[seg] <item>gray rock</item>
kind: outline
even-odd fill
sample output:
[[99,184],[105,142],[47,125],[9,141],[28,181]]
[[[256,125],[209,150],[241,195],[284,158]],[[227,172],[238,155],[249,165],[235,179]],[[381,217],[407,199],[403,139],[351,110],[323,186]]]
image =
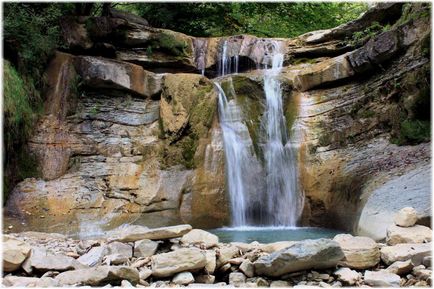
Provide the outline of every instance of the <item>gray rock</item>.
[[127,258],[131,258],[133,254],[133,249],[131,245],[126,244],[119,242],[112,242],[107,245],[107,247],[109,254],[114,255],[116,254],[117,255],[123,256]]
[[348,285],[354,285],[361,277],[361,275],[357,272],[348,268],[341,268],[334,272],[334,276],[335,274],[340,282],[341,281]]
[[35,269],[42,272],[51,271],[61,271],[81,269],[87,267],[79,262],[73,258],[65,255],[59,254],[54,254],[47,250],[43,248],[39,247],[34,247],[32,250],[30,255],[22,265],[22,267],[27,273],[31,273]]
[[309,269],[322,269],[335,267],[340,260],[344,258],[344,254],[336,241],[325,239],[319,239],[317,240],[306,240],[295,244],[288,248],[260,258],[254,262],[255,271],[257,275],[262,275],[276,277],[289,273]]
[[413,269],[413,265],[410,259],[406,261],[397,261],[395,262],[385,269],[387,271],[394,274],[401,275],[408,274]]
[[135,287],[127,280],[122,280],[121,283],[121,287]]
[[122,280],[126,280],[134,284],[138,283],[139,279],[139,274],[138,270],[130,267],[122,266],[98,266],[92,268],[86,269],[82,269],[71,271],[64,272],[58,275],[55,279],[59,284],[60,286],[75,285],[85,285],[96,286],[103,285],[107,283],[114,284],[120,284]]
[[36,287],[43,288],[58,287],[58,282],[53,279],[54,278],[46,277],[39,278],[33,277],[29,277],[13,276],[9,275],[4,277],[2,283],[3,286],[8,287]]
[[387,229],[387,235],[386,240],[388,245],[394,245],[402,243],[423,243],[430,242],[432,238],[432,230],[428,227],[419,225],[415,225],[411,227],[403,227],[392,225]]
[[155,254],[158,248],[158,242],[152,241],[153,240],[143,239],[145,240],[140,240],[135,242],[134,247],[134,257],[149,257]]
[[242,284],[246,282],[246,277],[243,273],[237,272],[233,272],[229,274],[229,284],[235,286],[235,287],[239,287]]
[[152,256],[152,275],[156,277],[168,277],[180,272],[196,270],[204,268],[206,264],[206,260],[205,253],[200,250],[196,248],[184,248],[171,252],[167,253],[159,254]]
[[380,253],[381,251],[381,258],[385,263],[389,265],[397,261],[405,261],[411,259],[414,265],[418,265],[422,263],[424,257],[431,255],[431,243],[425,243],[423,244],[399,244],[392,246],[388,246],[381,248]]
[[368,285],[376,287],[399,287],[400,285],[400,277],[397,275],[383,270],[381,271],[365,271],[364,278],[364,282]]
[[94,247],[90,249],[87,253],[79,257],[77,260],[81,263],[88,266],[92,267],[98,265],[102,263],[104,256],[108,255],[108,250],[106,246],[97,246],[99,247]]
[[175,284],[180,285],[187,285],[193,283],[195,280],[193,276],[190,272],[182,272],[177,274],[172,278],[172,282]]
[[143,267],[139,269],[139,274],[140,280],[146,280],[148,277],[152,275],[152,270],[150,270],[150,269],[146,267]]

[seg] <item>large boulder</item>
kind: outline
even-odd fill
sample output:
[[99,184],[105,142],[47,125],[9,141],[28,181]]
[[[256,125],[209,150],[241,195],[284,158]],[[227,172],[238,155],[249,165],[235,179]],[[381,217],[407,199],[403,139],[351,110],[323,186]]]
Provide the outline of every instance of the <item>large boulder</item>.
[[82,269],[71,271],[64,272],[56,276],[55,280],[62,286],[80,285],[99,286],[109,284],[115,285],[116,284],[120,284],[122,280],[126,280],[134,284],[138,283],[139,279],[139,273],[137,269],[129,267],[123,266],[99,266],[94,268],[86,269]]
[[288,273],[311,269],[322,269],[335,267],[345,256],[342,250],[337,242],[329,239],[320,239],[316,240],[307,240],[299,242],[285,249],[278,251],[267,256],[260,257],[257,261],[254,262],[255,271],[257,275],[263,275],[273,277],[277,277]]
[[404,227],[410,227],[415,225],[418,219],[417,213],[415,209],[411,207],[406,207],[398,211],[394,218],[394,221],[397,226]]
[[405,261],[411,259],[415,261],[419,260],[419,263],[413,262],[414,265],[419,265],[422,263],[423,257],[431,255],[431,243],[421,243],[423,244],[417,243],[419,244],[399,244],[392,246],[386,246],[381,249],[381,258],[383,262],[389,265],[397,261]]
[[172,252],[159,254],[152,256],[152,275],[155,277],[168,277],[180,272],[187,271],[193,271],[201,269],[207,265],[206,260],[205,253],[200,250],[196,248],[183,248]]
[[29,255],[31,250],[30,246],[24,242],[4,235],[3,244],[3,270],[6,272],[12,272],[20,268],[21,265]]
[[364,269],[368,268],[373,267],[380,262],[380,251],[378,246],[376,242],[370,238],[366,237],[354,237],[348,234],[340,234],[335,236],[333,240],[337,241],[341,247],[344,253],[345,257],[340,263],[344,266],[355,269]]
[[411,227],[400,227],[395,225],[391,225],[387,231],[387,236],[386,240],[388,245],[394,245],[402,243],[419,243],[430,242],[432,238],[432,230],[429,228],[424,226],[418,225]]
[[215,246],[218,244],[219,240],[218,236],[215,235],[203,230],[197,229],[193,229],[182,237],[181,239],[181,243],[186,244],[196,244],[205,246],[205,248],[210,248]]

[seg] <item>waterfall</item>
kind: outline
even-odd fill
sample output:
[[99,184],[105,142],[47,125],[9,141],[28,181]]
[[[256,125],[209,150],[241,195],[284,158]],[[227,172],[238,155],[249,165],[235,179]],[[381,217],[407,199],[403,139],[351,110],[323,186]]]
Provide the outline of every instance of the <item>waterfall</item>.
[[[295,226],[300,210],[300,201],[298,186],[297,163],[288,134],[283,109],[282,93],[278,77],[283,65],[283,55],[277,42],[272,42],[264,53],[264,58],[271,63],[271,69],[264,69],[264,88],[266,108],[261,123],[261,133],[264,141],[260,144],[263,152],[263,162],[260,174],[256,169],[258,161],[253,149],[253,144],[248,131],[242,111],[236,102],[235,92],[230,92],[234,96],[229,100],[221,86],[215,81],[219,94],[219,114],[223,137],[226,161],[228,192],[230,197],[232,212],[232,226]],[[238,72],[238,57],[228,57],[227,48],[227,40],[222,45],[219,64],[219,74],[223,76],[232,72]],[[257,196],[253,197],[253,191],[258,191]],[[233,58],[235,67],[231,66]]]

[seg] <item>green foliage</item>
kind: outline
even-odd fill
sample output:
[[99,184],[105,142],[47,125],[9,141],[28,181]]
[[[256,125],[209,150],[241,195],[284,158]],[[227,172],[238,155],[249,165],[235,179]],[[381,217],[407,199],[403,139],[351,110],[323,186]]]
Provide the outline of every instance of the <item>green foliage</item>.
[[386,31],[391,28],[390,27],[389,25],[385,26],[384,27],[377,22],[373,22],[372,25],[361,31],[354,32],[351,39],[347,39],[347,41],[350,45],[355,46],[361,45],[366,41],[372,37],[380,33],[381,32]]
[[187,43],[184,41],[177,39],[174,35],[166,33],[161,33],[157,35],[156,39],[152,41],[151,48],[151,52],[153,47],[154,48],[164,50],[176,56],[181,56],[186,54]]
[[398,145],[409,144],[415,144],[426,141],[429,141],[431,136],[431,126],[430,121],[426,121],[414,120],[405,119],[400,126],[400,133],[398,137],[391,139],[391,142]]
[[354,19],[367,9],[367,5],[363,3],[292,3],[288,2],[274,3],[245,3],[241,2],[221,3],[153,3],[120,4],[116,7],[136,13],[148,20],[151,26],[176,30],[194,36],[222,36],[246,33],[262,37],[293,37],[314,30],[330,28]]

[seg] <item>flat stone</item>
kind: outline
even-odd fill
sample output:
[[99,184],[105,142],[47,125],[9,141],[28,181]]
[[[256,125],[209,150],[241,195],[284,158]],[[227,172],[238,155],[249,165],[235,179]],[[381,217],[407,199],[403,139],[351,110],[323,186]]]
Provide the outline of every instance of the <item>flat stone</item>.
[[273,281],[270,283],[270,287],[290,287],[289,284],[290,286],[289,282],[281,280],[275,280],[277,281]]
[[344,253],[345,257],[339,264],[343,266],[355,269],[364,269],[369,268],[374,266],[380,262],[380,251],[378,246],[375,241],[368,237],[360,237],[358,236],[354,237],[349,234],[339,234],[334,237],[334,241],[338,242],[341,248]]
[[38,271],[44,272],[49,271],[62,271],[82,269],[87,267],[73,258],[65,255],[59,254],[55,254],[43,248],[39,247],[34,247],[31,251],[30,255],[22,265],[22,267],[27,273],[31,274],[35,268]]
[[58,275],[55,279],[59,284],[60,286],[73,285],[85,285],[96,286],[103,285],[109,283],[113,285],[120,284],[122,280],[126,280],[134,284],[138,283],[139,279],[139,274],[138,270],[130,267],[124,266],[98,266],[92,268],[86,269],[82,269],[71,271],[64,272]]
[[383,270],[381,271],[365,271],[364,278],[364,282],[368,285],[376,287],[399,287],[400,285],[400,276]]
[[400,227],[395,225],[391,225],[387,230],[387,236],[386,240],[388,245],[394,245],[402,243],[423,243],[430,242],[432,238],[432,231],[429,227],[417,225],[410,227]]
[[268,253],[272,253],[289,247],[296,243],[295,241],[280,241],[278,242],[277,242],[265,244],[258,246],[259,249],[264,252]]
[[122,243],[123,242],[112,242],[107,245],[107,247],[109,254],[114,254],[126,257],[127,258],[131,258],[133,254],[133,249],[131,245]]
[[399,244],[392,246],[388,246],[381,248],[380,253],[381,251],[381,258],[385,263],[389,265],[397,261],[405,261],[411,259],[417,260],[418,258],[419,262],[414,262],[412,261],[414,265],[419,265],[422,261],[425,256],[431,255],[431,243],[425,243],[421,244]]
[[46,277],[39,278],[33,277],[28,277],[14,276],[11,275],[4,277],[2,281],[2,285],[6,287],[32,287],[43,288],[58,287],[58,282],[53,279],[54,278]]
[[206,260],[205,253],[200,250],[196,248],[184,248],[171,252],[167,253],[159,254],[152,256],[152,275],[155,277],[168,277],[180,272],[187,271],[193,271],[204,268],[206,264]]
[[239,255],[239,251],[237,247],[236,246],[228,245],[223,245],[225,246],[221,246],[218,250],[217,267],[218,268],[224,265],[229,262],[229,260]]
[[31,250],[30,246],[24,242],[4,235],[3,246],[3,270],[6,272],[12,272],[20,268],[21,265],[29,255]]
[[81,256],[77,259],[77,261],[84,265],[88,266],[93,267],[102,263],[104,257],[108,254],[108,250],[106,246],[100,246],[96,247],[93,247],[85,254]]
[[418,218],[416,210],[412,207],[406,207],[402,209],[394,216],[394,221],[397,226],[404,227],[410,227],[416,224]]
[[310,269],[323,269],[335,267],[345,256],[338,243],[335,241],[327,239],[319,239],[315,240],[307,240],[299,242],[286,249],[273,253],[267,256],[260,257],[257,261],[254,262],[255,272],[258,275],[263,275],[273,277],[277,277],[288,273]]
[[352,270],[348,268],[340,268],[334,272],[334,276],[335,274],[340,282],[341,281],[348,285],[353,285],[361,278],[361,274],[360,274],[356,271]]
[[218,236],[215,235],[203,230],[198,229],[194,229],[184,235],[181,239],[181,243],[186,244],[195,244],[204,245],[206,249],[207,248],[210,248],[218,245],[219,240]]
[[411,261],[412,260],[409,260],[405,261],[397,261],[393,263],[388,267],[385,270],[391,273],[398,274],[396,275],[401,275],[408,274],[412,270],[414,266]]
[[122,242],[131,242],[145,239],[156,240],[170,239],[172,238],[181,237],[193,228],[189,225],[178,225],[176,226],[162,227],[153,229],[149,229],[145,227],[136,226],[132,226],[132,228],[127,228],[120,231],[120,236],[115,239]]
[[145,240],[140,240],[135,242],[134,247],[134,257],[149,257],[155,254],[158,248],[158,242],[152,241],[153,240],[143,239]]
[[175,284],[180,285],[187,285],[193,283],[195,280],[193,276],[190,272],[182,272],[177,274],[172,278],[172,282]]

